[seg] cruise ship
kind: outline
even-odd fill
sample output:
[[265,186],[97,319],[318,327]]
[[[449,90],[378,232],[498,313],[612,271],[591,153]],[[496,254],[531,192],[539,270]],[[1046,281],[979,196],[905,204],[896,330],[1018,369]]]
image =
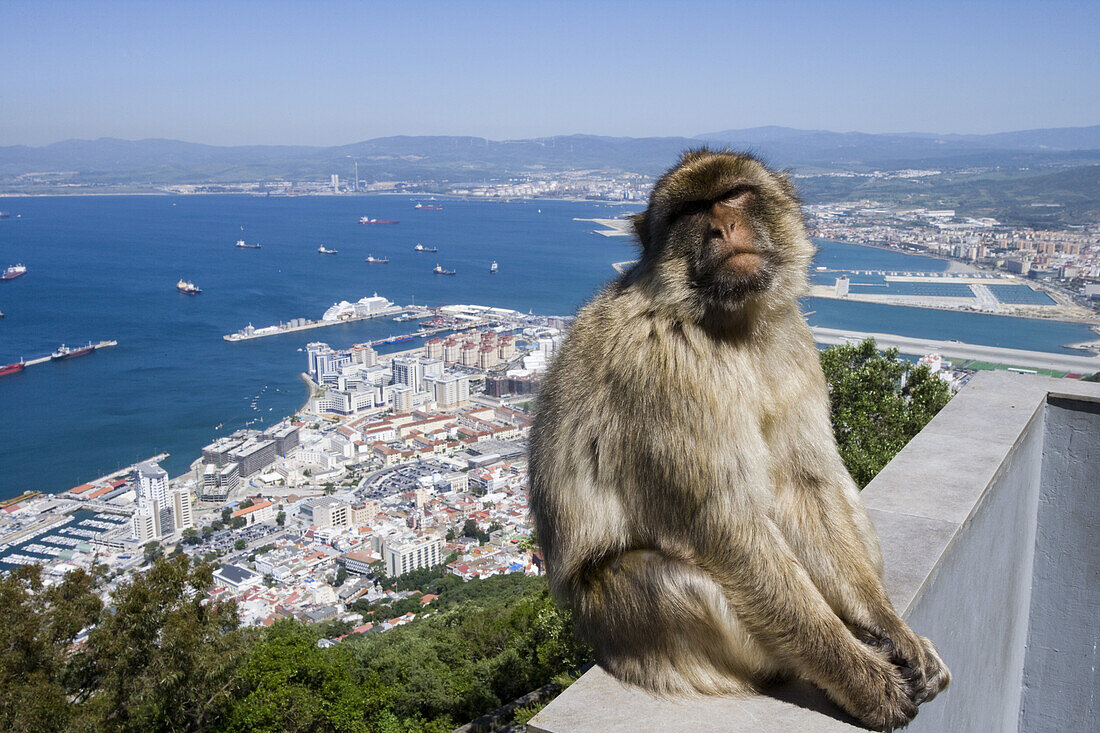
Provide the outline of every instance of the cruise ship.
[[181,278],[177,283],[177,288],[179,292],[190,295],[202,294],[202,290],[196,286],[193,282],[184,280]]
[[21,263],[7,267],[1,276],[0,274],[0,280],[12,280],[26,273],[27,269],[25,265]]

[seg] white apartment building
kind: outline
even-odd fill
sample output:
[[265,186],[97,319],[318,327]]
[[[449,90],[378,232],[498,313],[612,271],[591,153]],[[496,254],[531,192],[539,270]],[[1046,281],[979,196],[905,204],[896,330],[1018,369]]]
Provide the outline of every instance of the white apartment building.
[[173,518],[173,529],[176,534],[181,533],[183,530],[194,527],[194,522],[192,508],[191,494],[190,490],[185,487],[181,487],[170,492],[171,507]]
[[385,542],[382,547],[386,574],[390,577],[396,577],[416,569],[432,567],[443,563],[442,550],[443,542],[440,537],[428,535],[407,535]]
[[445,374],[429,380],[430,392],[433,400],[439,409],[452,409],[466,404],[469,400],[470,391],[468,375]]
[[348,527],[352,525],[353,515],[352,507],[346,503],[331,497],[323,497],[314,502],[312,508],[312,523],[319,528],[342,527]]
[[396,385],[401,384],[406,386],[415,391],[419,390],[423,375],[423,366],[418,358],[410,357],[399,357],[392,360],[391,365],[393,376],[393,383]]

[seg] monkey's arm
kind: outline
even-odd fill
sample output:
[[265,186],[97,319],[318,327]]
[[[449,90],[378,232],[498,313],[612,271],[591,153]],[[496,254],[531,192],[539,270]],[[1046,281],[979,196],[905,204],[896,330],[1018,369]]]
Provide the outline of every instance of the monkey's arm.
[[[717,501],[708,519],[702,521],[694,543],[695,561],[718,582],[737,617],[754,637],[801,676],[825,690],[838,704],[869,725],[885,730],[905,723],[917,713],[910,686],[895,666],[867,645],[860,643],[833,611],[798,560],[776,525],[761,511],[740,512]],[[721,519],[735,510],[738,517],[736,524]]]
[[881,646],[914,682],[915,698],[919,703],[931,698],[948,685],[951,676],[930,641],[915,634],[896,613],[882,583],[881,555],[874,527],[859,499],[858,489],[850,477],[836,449],[829,418],[827,397],[822,383],[819,394],[807,394],[798,401],[802,409],[776,418],[775,501],[771,515],[804,569],[832,609],[865,642]]

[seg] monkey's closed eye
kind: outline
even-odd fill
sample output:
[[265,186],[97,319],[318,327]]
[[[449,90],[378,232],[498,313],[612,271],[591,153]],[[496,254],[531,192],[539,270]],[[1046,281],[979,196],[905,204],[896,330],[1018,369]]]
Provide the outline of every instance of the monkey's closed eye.
[[691,216],[703,213],[710,207],[710,202],[703,200],[697,201],[686,201],[674,209],[669,218],[670,222],[685,216]]

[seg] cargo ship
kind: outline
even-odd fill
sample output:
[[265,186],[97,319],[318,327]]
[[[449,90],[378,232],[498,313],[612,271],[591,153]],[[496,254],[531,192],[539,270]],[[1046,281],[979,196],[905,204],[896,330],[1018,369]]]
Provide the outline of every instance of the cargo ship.
[[398,224],[400,220],[392,220],[374,219],[367,216],[362,216],[359,220],[359,224],[370,224],[374,225],[393,224]]
[[12,363],[2,367],[0,367],[0,376],[3,376],[21,372],[27,367],[21,360],[20,362]]
[[446,275],[455,275],[457,271],[443,269],[438,263],[433,270],[433,273],[437,274]]
[[418,210],[442,210],[442,206],[428,204],[418,203],[413,207]]
[[339,250],[331,249],[333,250],[328,249],[322,244],[317,251],[322,254],[337,254]]
[[419,252],[433,253],[438,252],[438,248],[434,247],[425,247],[421,244],[417,243],[414,248],[414,251]]
[[177,283],[177,288],[179,292],[189,295],[194,295],[201,294],[202,290],[189,281],[185,281],[181,278]]
[[27,269],[25,265],[20,263],[7,267],[1,276],[0,274],[0,279],[5,281],[14,279],[26,273]]
[[262,244],[247,244],[243,239],[239,239],[236,243],[235,247],[242,248],[254,248],[256,249],[261,248]]
[[389,261],[388,258],[374,258],[372,254],[369,254],[365,261],[372,264],[388,264]]
[[86,355],[95,351],[96,346],[89,342],[86,346],[73,349],[71,349],[63,345],[50,356],[51,361],[58,361],[70,359]]

